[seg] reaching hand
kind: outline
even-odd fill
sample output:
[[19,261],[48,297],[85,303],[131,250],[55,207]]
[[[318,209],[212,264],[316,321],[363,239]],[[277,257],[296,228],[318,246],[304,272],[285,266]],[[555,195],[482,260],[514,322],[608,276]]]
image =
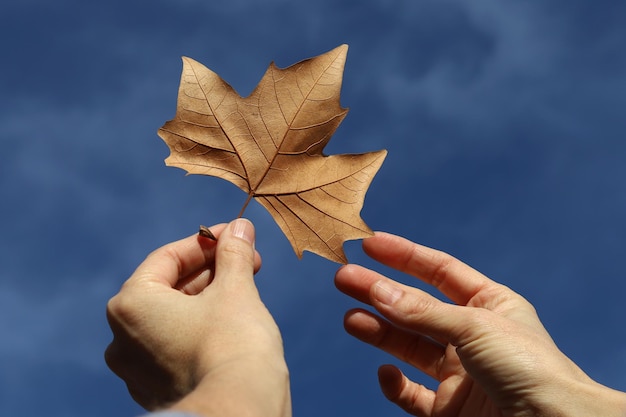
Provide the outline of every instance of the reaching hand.
[[127,384],[130,393],[137,402],[148,409],[170,407],[203,415],[237,416],[254,411],[266,416],[290,416],[288,373],[284,359],[281,335],[272,317],[260,299],[252,276],[260,267],[260,257],[253,248],[254,228],[249,221],[241,219],[226,225],[213,226],[212,231],[218,238],[217,242],[194,236],[166,245],[150,254],[123,286],[120,292],[109,301],[107,312],[114,338],[105,355],[108,364]]
[[503,285],[498,284],[447,254],[424,247],[390,234],[376,233],[375,237],[363,240],[364,251],[377,261],[418,278],[435,287],[455,304],[444,302],[418,289],[400,284],[375,272],[356,265],[346,265],[337,272],[335,282],[341,291],[375,308],[384,318],[362,309],[353,309],[345,315],[345,328],[350,334],[399,358],[440,382],[436,392],[411,381],[396,366],[384,365],[379,370],[379,382],[386,397],[409,413],[422,417],[573,416],[624,417],[626,410],[626,394],[612,390],[593,381],[558,349],[538,318],[533,306],[522,297]]

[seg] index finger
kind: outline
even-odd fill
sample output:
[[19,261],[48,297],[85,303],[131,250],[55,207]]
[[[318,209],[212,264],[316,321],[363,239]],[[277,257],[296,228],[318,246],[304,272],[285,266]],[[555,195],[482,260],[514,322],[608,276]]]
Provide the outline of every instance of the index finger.
[[[175,287],[178,281],[200,270],[214,261],[216,242],[194,234],[188,237],[165,245],[153,251],[146,258],[138,267],[128,281],[130,283],[137,281],[151,281]],[[218,238],[226,225],[220,224],[210,228],[214,235]]]
[[446,253],[420,245],[398,236],[382,232],[376,232],[374,237],[363,239],[363,249],[372,258],[388,266],[413,276],[435,287],[456,304],[466,305],[470,299],[483,289],[496,283],[461,261]]

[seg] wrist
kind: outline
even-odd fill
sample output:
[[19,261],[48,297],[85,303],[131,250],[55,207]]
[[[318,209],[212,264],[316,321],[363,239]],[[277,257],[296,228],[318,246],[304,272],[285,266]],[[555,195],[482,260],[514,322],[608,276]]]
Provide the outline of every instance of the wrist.
[[187,395],[171,407],[172,409],[195,413],[201,416],[244,417],[291,417],[291,406],[288,368],[283,358],[278,359],[274,357],[256,356],[237,359],[217,366],[202,377],[196,387]]
[[592,415],[607,417],[626,417],[626,393],[618,391],[594,382],[595,386],[596,386],[589,400],[592,407],[592,414],[587,414],[587,416]]
[[552,397],[557,401],[553,401],[547,409],[547,413],[540,413],[539,416],[552,417],[586,417],[590,416],[607,417],[626,417],[626,393],[615,390],[591,380],[589,381],[573,383],[564,395]]

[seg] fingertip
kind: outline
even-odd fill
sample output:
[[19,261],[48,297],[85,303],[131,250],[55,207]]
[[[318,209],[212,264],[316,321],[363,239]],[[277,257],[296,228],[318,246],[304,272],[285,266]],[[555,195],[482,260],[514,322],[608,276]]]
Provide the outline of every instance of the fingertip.
[[372,250],[377,248],[381,243],[388,239],[395,236],[385,232],[375,231],[373,236],[367,237],[362,240],[362,247],[365,253],[371,256],[370,254]]
[[[249,244],[254,248],[255,246],[256,232],[254,224],[249,219],[243,218],[237,218],[230,223],[224,225],[224,229],[229,228],[232,235],[243,240]],[[254,250],[253,273],[255,274],[262,268],[262,257],[258,251]]]
[[344,315],[343,321],[344,327],[348,333],[351,333],[351,329],[353,329],[359,321],[360,317],[367,316],[366,310],[359,308],[355,308],[347,311]]
[[396,366],[388,364],[379,366],[378,371],[378,382],[383,393],[388,400],[393,401],[397,399],[402,391],[404,376],[400,370]]
[[253,224],[250,220],[243,218],[238,218],[233,221],[229,224],[229,228],[233,236],[242,239],[251,245],[254,245],[255,237],[255,229]]
[[393,365],[386,364],[379,367],[378,374],[379,384],[384,395],[388,400],[394,403],[411,415],[422,416],[428,416],[433,415],[433,410],[435,402],[436,394],[424,386],[411,381],[404,375],[400,369]]
[[378,372],[378,376],[379,384],[383,393],[388,400],[395,402],[400,396],[402,392],[404,383],[404,374],[395,366],[390,364],[386,364],[379,367]]
[[262,258],[259,252],[255,250],[254,259],[254,267],[253,271],[255,275],[261,269],[262,265]]
[[356,265],[346,264],[339,267],[335,274],[334,281],[336,287],[341,290],[345,286],[347,279],[348,281],[355,271]]
[[344,316],[343,325],[347,333],[356,338],[366,343],[378,346],[381,339],[381,335],[384,335],[387,324],[384,320],[368,311],[360,308],[356,308],[348,311]]
[[222,232],[217,242],[215,258],[215,281],[218,282],[221,276],[228,276],[224,281],[233,282],[240,281],[240,278],[251,279],[254,273],[260,266],[261,260],[254,248],[255,231],[254,226],[248,219],[239,218],[229,223]]
[[355,264],[348,264],[340,268],[335,275],[335,286],[343,293],[358,300],[367,304],[371,304],[370,293],[371,286],[379,280],[388,278],[376,272]]

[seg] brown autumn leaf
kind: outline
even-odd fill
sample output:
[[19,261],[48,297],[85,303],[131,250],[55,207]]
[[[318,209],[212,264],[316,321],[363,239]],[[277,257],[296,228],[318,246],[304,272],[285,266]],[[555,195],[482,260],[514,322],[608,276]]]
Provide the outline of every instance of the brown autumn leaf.
[[343,72],[348,46],[342,45],[329,52],[280,70],[272,63],[251,95],[243,99],[218,75],[194,60],[184,57],[175,118],[167,123],[157,132],[171,150],[165,165],[183,168],[190,174],[212,175],[230,181],[248,194],[241,216],[252,197],[267,209],[289,240],[299,258],[308,250],[336,262],[347,263],[342,246],[344,241],[372,236],[372,232],[360,216],[366,191],[386,156],[386,150],[361,154],[324,156],[323,149],[348,111],[340,106],[340,92]]

